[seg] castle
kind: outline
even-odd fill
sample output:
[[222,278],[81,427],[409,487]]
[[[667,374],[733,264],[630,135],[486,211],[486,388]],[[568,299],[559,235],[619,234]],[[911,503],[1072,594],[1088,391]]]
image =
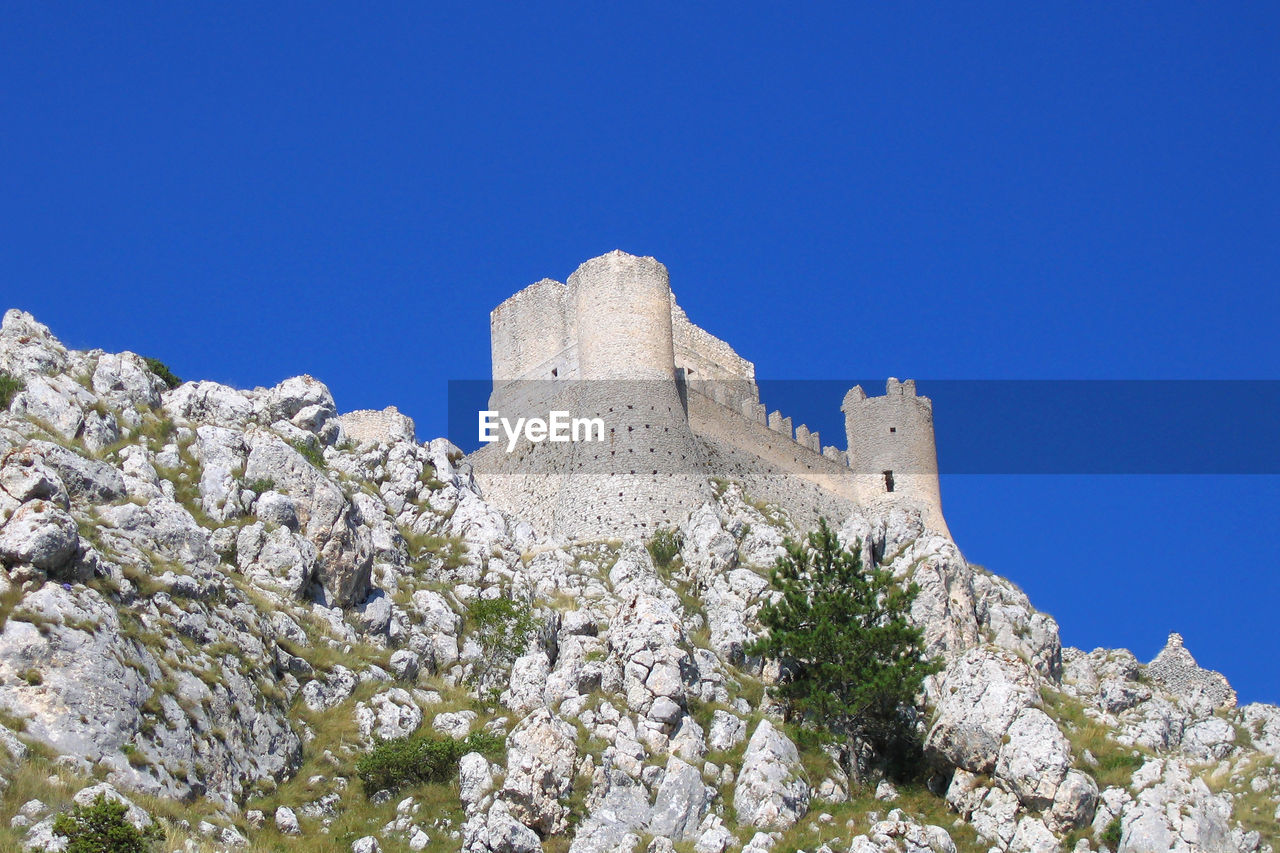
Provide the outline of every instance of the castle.
[[493,383],[490,410],[542,414],[557,409],[603,420],[608,431],[604,442],[557,444],[522,441],[509,452],[504,442],[488,443],[469,457],[485,497],[500,508],[521,512],[540,532],[586,537],[649,536],[658,528],[678,525],[688,513],[712,498],[716,482],[738,481],[752,497],[781,506],[800,525],[814,525],[819,515],[841,520],[856,506],[881,501],[910,502],[923,508],[929,528],[948,533],[941,509],[930,399],[916,395],[914,382],[889,379],[885,396],[869,397],[856,385],[843,399],[847,450],[822,445],[818,434],[761,404],[754,366],[723,341],[694,325],[674,300],[666,267],[655,259],[615,251],[583,263],[563,284],[546,278],[509,297],[490,313]]

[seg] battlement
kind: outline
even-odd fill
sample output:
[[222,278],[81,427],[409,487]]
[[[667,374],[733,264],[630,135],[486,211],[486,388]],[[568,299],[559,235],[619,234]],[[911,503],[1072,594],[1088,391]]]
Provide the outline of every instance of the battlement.
[[776,410],[770,413],[766,405],[760,402],[758,387],[753,380],[704,380],[687,382],[688,393],[698,395],[724,409],[723,416],[739,418],[765,427],[793,442],[801,448],[847,465],[845,453],[834,446],[822,447],[819,432],[810,430],[805,423],[793,427],[793,419]]

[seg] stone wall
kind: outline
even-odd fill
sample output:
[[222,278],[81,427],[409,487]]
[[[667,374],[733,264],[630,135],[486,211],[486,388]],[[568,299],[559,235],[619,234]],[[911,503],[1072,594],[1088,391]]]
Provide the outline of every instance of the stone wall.
[[1176,632],[1170,634],[1165,647],[1145,668],[1149,678],[1174,695],[1193,700],[1205,698],[1215,707],[1235,707],[1237,698],[1226,677],[1218,672],[1201,668],[1184,645],[1182,636]]
[[[495,441],[470,456],[478,483],[488,499],[500,508],[526,517],[539,533],[556,533],[583,538],[649,537],[657,528],[674,526],[684,520],[682,515],[711,499],[712,493],[705,472],[705,453],[694,436],[673,384],[668,395],[655,393],[654,382],[565,382],[559,395],[527,394],[541,400],[540,417],[552,409],[570,412],[576,417],[601,419],[605,425],[605,442],[533,443],[520,438],[511,452]],[[545,390],[552,383],[538,383]]]
[[544,279],[516,293],[501,304],[490,314],[492,364],[494,381],[516,379],[550,379],[552,370],[568,359],[566,353],[574,337],[568,305],[569,296],[566,285],[549,279]]
[[359,410],[340,415],[338,419],[347,438],[357,443],[390,443],[402,439],[416,442],[415,424],[411,418],[399,412],[396,407],[390,406],[383,410]]

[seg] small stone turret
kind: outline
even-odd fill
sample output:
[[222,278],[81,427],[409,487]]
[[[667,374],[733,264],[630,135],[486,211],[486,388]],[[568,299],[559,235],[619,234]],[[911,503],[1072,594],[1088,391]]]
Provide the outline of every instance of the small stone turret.
[[883,499],[905,499],[919,502],[929,509],[930,526],[944,533],[947,529],[942,515],[931,400],[917,395],[914,380],[900,382],[895,378],[888,378],[885,396],[868,397],[859,385],[848,391],[840,409],[844,412],[849,463],[855,477],[860,498],[865,503]]

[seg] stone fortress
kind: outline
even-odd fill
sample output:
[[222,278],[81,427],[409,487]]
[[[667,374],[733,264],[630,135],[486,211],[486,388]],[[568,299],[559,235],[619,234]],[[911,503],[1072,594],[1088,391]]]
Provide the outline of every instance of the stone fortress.
[[923,507],[929,528],[948,534],[941,507],[930,399],[917,395],[913,381],[888,380],[885,396],[870,397],[857,385],[844,398],[846,449],[822,445],[819,434],[762,404],[753,365],[724,342],[693,324],[674,300],[666,267],[655,259],[615,251],[583,263],[563,284],[546,278],[514,294],[490,313],[493,385],[489,408],[513,417],[563,410],[575,417],[600,417],[606,425],[606,441],[562,444],[520,442],[511,453],[503,441],[487,444],[470,456],[477,481],[492,504],[526,516],[539,533],[592,537],[649,536],[658,528],[680,525],[685,515],[711,498],[717,482],[739,482],[750,497],[780,506],[800,525],[815,525],[819,515],[841,520],[856,506],[885,501],[910,502]]

